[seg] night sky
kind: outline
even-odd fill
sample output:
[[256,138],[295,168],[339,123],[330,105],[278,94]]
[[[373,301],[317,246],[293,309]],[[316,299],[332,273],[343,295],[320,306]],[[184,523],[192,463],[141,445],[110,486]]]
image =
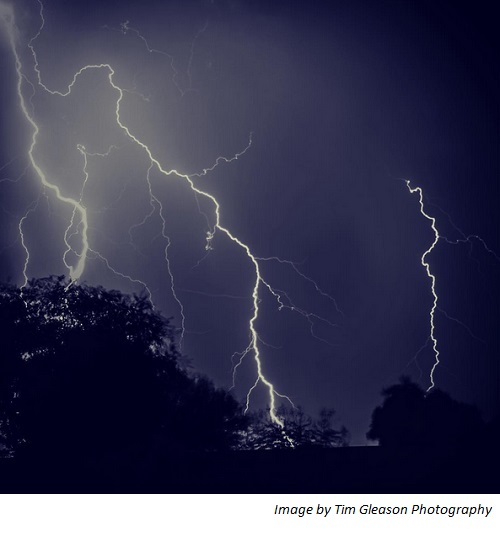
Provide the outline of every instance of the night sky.
[[[111,85],[105,68],[87,70],[76,81],[67,98],[50,92],[65,93],[75,74],[86,65],[108,64],[113,67],[113,81],[123,92],[119,118],[164,168],[189,176],[197,188],[215,197],[220,205],[220,224],[247,246],[255,257],[294,261],[258,260],[261,276],[289,307],[292,301],[296,309],[282,308],[262,282],[259,287],[259,315],[255,323],[264,376],[282,393],[313,415],[322,407],[335,407],[338,422],[351,430],[352,444],[364,444],[373,408],[381,401],[381,389],[408,375],[428,389],[433,360],[429,315],[434,297],[420,257],[433,243],[434,235],[429,221],[420,212],[418,194],[411,194],[404,180],[423,189],[425,211],[435,219],[441,238],[427,259],[435,276],[439,308],[434,316],[441,361],[433,374],[436,387],[479,407],[487,420],[500,411],[499,298],[499,39],[488,3],[475,2],[467,10],[459,2],[331,2],[328,8],[315,3],[201,0],[68,2],[44,0],[45,24],[40,34],[40,4],[34,0],[13,1],[18,30],[16,45],[22,62],[22,90],[29,112],[40,129],[33,155],[50,183],[87,209],[89,248],[81,281],[139,294],[146,284],[157,307],[181,328],[181,302],[186,317],[182,350],[196,370],[207,374],[218,386],[232,386],[232,366],[249,344],[256,270],[245,250],[218,230],[206,250],[207,232],[215,225],[214,204],[206,197],[195,194],[184,177],[161,175],[144,150],[116,122],[117,91]],[[71,225],[73,206],[58,200],[52,189],[43,188],[27,157],[33,130],[21,110],[13,54],[3,23],[0,32],[0,279],[22,285],[27,250],[27,278],[70,273],[66,265],[76,265],[74,252],[65,257],[65,231]],[[237,371],[233,393],[241,402],[256,380],[256,363],[250,350]],[[74,251],[81,254],[83,228],[76,216],[66,238]],[[250,409],[265,408],[269,398],[261,381],[251,396]],[[31,43],[45,89],[39,84]],[[0,13],[5,15],[8,3],[2,0]]]

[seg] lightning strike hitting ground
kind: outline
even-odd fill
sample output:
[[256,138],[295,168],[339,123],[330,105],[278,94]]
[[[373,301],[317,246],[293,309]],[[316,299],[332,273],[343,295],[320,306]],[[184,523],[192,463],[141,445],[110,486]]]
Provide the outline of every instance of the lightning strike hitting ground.
[[[219,156],[212,166],[205,168],[199,173],[189,175],[173,169],[166,169],[154,155],[149,146],[134,134],[131,129],[122,119],[121,113],[126,89],[120,87],[115,81],[115,69],[107,63],[85,65],[77,71],[64,91],[50,89],[43,81],[34,44],[45,27],[43,3],[39,0],[41,24],[36,35],[26,44],[32,58],[38,86],[52,96],[64,98],[70,95],[81,75],[89,71],[100,71],[106,73],[109,84],[117,95],[114,107],[115,122],[129,140],[144,152],[149,162],[146,177],[149,193],[151,211],[140,222],[129,229],[130,244],[133,244],[133,230],[143,225],[158,210],[161,223],[161,236],[166,242],[164,253],[172,295],[180,310],[182,330],[181,343],[185,333],[185,322],[184,307],[176,292],[169,257],[171,242],[166,230],[166,221],[161,201],[153,192],[149,173],[155,170],[164,177],[174,177],[188,184],[200,208],[198,198],[207,200],[213,207],[213,225],[205,213],[208,229],[206,236],[206,249],[208,254],[213,249],[212,242],[216,234],[222,233],[243,252],[253,268],[255,277],[251,296],[252,314],[248,322],[249,342],[244,352],[239,354],[240,360],[233,370],[233,382],[238,368],[246,356],[252,355],[256,370],[256,377],[247,394],[246,407],[248,412],[252,393],[260,384],[267,390],[270,419],[280,426],[285,426],[276,409],[276,397],[283,398],[293,405],[291,399],[276,390],[275,386],[264,374],[260,347],[261,339],[257,330],[261,287],[267,289],[277,301],[280,309],[288,309],[304,316],[310,324],[312,335],[320,341],[328,342],[314,334],[314,319],[322,321],[334,327],[333,323],[322,317],[295,306],[286,292],[273,288],[263,277],[259,262],[273,261],[291,266],[298,275],[315,287],[316,292],[326,297],[334,303],[336,310],[340,312],[334,299],[320,289],[316,282],[298,270],[294,263],[278,258],[260,258],[253,253],[248,245],[232,233],[222,222],[220,205],[215,196],[197,186],[194,180],[207,175],[222,163],[231,163],[246,153],[252,145],[252,132],[245,148],[231,158]],[[63,261],[69,272],[70,284],[80,279],[85,269],[87,259],[99,259],[114,274],[131,282],[143,286],[152,302],[152,293],[146,283],[130,276],[113,267],[105,256],[89,245],[87,209],[84,204],[84,191],[89,181],[88,156],[107,157],[116,146],[111,146],[106,153],[89,153],[83,145],[78,145],[77,150],[82,155],[84,176],[79,198],[72,198],[62,193],[61,188],[49,179],[36,160],[35,152],[40,128],[36,121],[32,99],[37,91],[25,74],[19,50],[19,35],[15,22],[12,8],[2,3],[0,7],[0,13],[14,59],[17,78],[17,94],[21,111],[32,130],[32,138],[28,152],[29,160],[43,188],[54,193],[57,200],[72,207],[71,219],[64,233],[65,251],[63,255]],[[174,77],[173,81],[179,90],[177,75],[171,55],[150,47],[146,39],[126,21],[121,28],[122,33],[133,32],[144,43],[149,53],[163,54],[169,58]],[[19,223],[22,245],[26,253],[26,260],[23,270],[24,286],[28,277],[29,251],[25,243],[22,226],[28,216],[36,207],[30,207]],[[29,84],[33,92],[30,98],[31,112],[24,97],[23,83]],[[206,29],[206,25],[193,40],[189,65],[190,70],[196,40]],[[73,244],[75,237],[80,238],[81,245],[76,248]],[[67,261],[70,255],[77,258],[73,265]],[[281,300],[286,297],[286,304]]]

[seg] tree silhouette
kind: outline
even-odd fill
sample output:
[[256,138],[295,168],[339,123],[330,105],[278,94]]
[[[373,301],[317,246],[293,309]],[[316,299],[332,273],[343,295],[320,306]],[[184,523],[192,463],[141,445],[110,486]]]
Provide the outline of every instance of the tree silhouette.
[[297,449],[330,448],[348,445],[348,431],[343,427],[339,429],[334,428],[332,422],[335,413],[333,409],[322,409],[317,420],[306,414],[301,407],[292,408],[283,406],[276,411],[284,423],[283,428],[271,420],[267,412],[261,411],[252,415],[241,448],[256,450],[285,449],[293,448]]
[[239,405],[227,392],[215,388],[207,379],[188,373],[179,366],[179,353],[175,344],[176,329],[154,309],[147,297],[127,295],[99,287],[70,284],[61,277],[51,277],[32,281],[21,290],[9,285],[0,286],[0,322],[4,331],[0,364],[0,430],[8,452],[22,458],[74,459],[87,463],[134,459],[156,451],[199,451],[227,449],[236,445],[246,420]]
[[368,439],[379,441],[381,446],[390,447],[419,446],[463,446],[469,444],[476,444],[481,441],[484,431],[484,424],[476,407],[455,401],[443,391],[436,389],[429,393],[424,392],[422,388],[404,376],[399,383],[383,390],[384,402],[373,411],[371,425],[367,435]]
[[496,415],[490,420],[486,426],[485,431],[486,442],[492,447],[495,447],[495,450],[500,444],[500,415]]

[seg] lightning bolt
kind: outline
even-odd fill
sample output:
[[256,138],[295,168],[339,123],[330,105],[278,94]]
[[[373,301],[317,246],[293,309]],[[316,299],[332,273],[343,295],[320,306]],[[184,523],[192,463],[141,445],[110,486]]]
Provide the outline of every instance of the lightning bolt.
[[[215,196],[200,187],[195,181],[202,178],[222,163],[231,163],[246,153],[252,145],[252,133],[246,147],[232,157],[218,157],[213,165],[204,169],[199,173],[187,174],[174,169],[168,169],[161,163],[147,144],[133,133],[132,129],[122,120],[122,107],[127,89],[120,87],[115,80],[115,71],[109,63],[91,64],[83,66],[75,73],[65,90],[50,89],[43,81],[36,50],[34,45],[45,25],[43,3],[39,0],[41,25],[27,46],[31,53],[38,86],[50,95],[64,98],[70,95],[80,77],[89,71],[99,71],[106,74],[110,86],[116,93],[114,112],[116,124],[130,141],[145,154],[149,163],[146,176],[151,210],[142,221],[129,229],[129,242],[133,243],[132,231],[146,222],[157,211],[161,221],[161,235],[166,244],[164,254],[172,295],[179,306],[182,322],[182,340],[185,330],[184,308],[176,291],[169,258],[171,242],[166,229],[166,219],[161,201],[153,192],[150,175],[154,171],[166,179],[174,178],[187,184],[195,198],[201,213],[205,215],[207,223],[206,246],[207,254],[212,248],[212,241],[217,234],[225,235],[244,254],[253,270],[254,277],[250,299],[252,307],[248,325],[249,342],[233,371],[234,381],[237,369],[245,357],[252,356],[255,367],[255,380],[247,393],[246,408],[248,412],[253,391],[261,384],[267,392],[270,419],[284,429],[284,422],[277,412],[276,399],[281,398],[294,405],[290,398],[277,390],[265,374],[261,349],[259,344],[263,343],[258,331],[261,298],[260,294],[263,289],[269,291],[278,303],[279,310],[286,309],[299,313],[307,319],[311,327],[311,334],[317,338],[313,331],[314,320],[319,320],[334,326],[329,320],[295,306],[287,293],[271,286],[264,278],[261,263],[273,261],[290,266],[299,276],[314,285],[317,292],[334,302],[336,310],[340,312],[334,299],[323,291],[313,280],[300,271],[294,263],[278,258],[262,258],[253,253],[249,245],[237,236],[223,223],[220,203]],[[76,146],[83,159],[84,177],[79,199],[64,195],[58,185],[48,179],[46,174],[37,161],[35,153],[40,128],[36,121],[32,102],[30,97],[31,112],[24,96],[23,83],[28,83],[35,94],[35,88],[26,77],[18,48],[19,37],[12,8],[0,2],[0,14],[14,58],[17,77],[17,93],[21,112],[33,131],[28,153],[29,160],[42,187],[54,194],[56,199],[72,209],[72,215],[64,234],[65,250],[63,260],[69,272],[71,283],[80,279],[85,269],[87,259],[99,259],[114,274],[131,282],[143,286],[152,302],[152,293],[145,282],[124,273],[113,267],[107,258],[89,245],[87,209],[84,204],[84,191],[89,180],[88,157],[92,155],[107,157],[112,148],[106,153],[88,153],[83,145]],[[172,56],[165,52],[152,48],[142,34],[125,21],[119,30],[125,33],[132,32],[141,40],[150,54],[155,53],[168,57],[174,74],[174,83],[183,94],[177,82],[177,74]],[[24,241],[22,226],[34,208],[30,208],[18,224],[26,259],[23,273],[26,284],[29,252]],[[200,210],[199,199],[207,201],[213,209],[212,220]],[[205,30],[206,26],[197,34],[192,45],[188,73],[189,77],[196,39]],[[73,266],[67,261],[70,254],[77,258]],[[80,244],[78,248],[72,245],[75,237],[80,237]],[[285,438],[293,444],[284,431]]]
[[498,261],[500,261],[500,257],[492,250],[480,236],[476,235],[467,235],[455,225],[448,214],[441,210],[447,217],[454,228],[460,235],[460,239],[452,240],[445,236],[440,234],[436,225],[436,218],[427,213],[424,206],[424,197],[422,187],[411,187],[409,180],[405,180],[408,189],[411,194],[418,194],[420,210],[420,212],[426,219],[430,221],[431,227],[434,234],[434,240],[427,250],[421,255],[421,264],[425,269],[431,284],[431,291],[433,299],[432,306],[429,313],[430,332],[426,342],[417,352],[409,364],[414,362],[418,365],[416,361],[417,357],[427,346],[430,340],[432,343],[432,347],[434,354],[434,363],[430,372],[430,384],[427,390],[427,393],[435,387],[434,375],[437,367],[440,364],[438,342],[436,335],[435,316],[436,312],[440,312],[447,319],[456,323],[465,329],[469,334],[473,338],[484,344],[487,343],[475,335],[467,325],[458,319],[450,315],[444,310],[438,306],[438,297],[436,289],[436,277],[432,272],[427,258],[435,248],[440,240],[446,243],[453,245],[468,243],[472,246],[472,240],[476,240],[482,245],[484,249]]
[[436,219],[425,212],[423,197],[423,191],[421,187],[411,187],[409,179],[405,181],[410,194],[418,193],[420,209],[421,214],[431,223],[431,228],[434,234],[434,239],[431,245],[421,256],[421,263],[424,268],[431,283],[431,291],[433,298],[432,306],[429,314],[430,326],[430,332],[429,337],[432,342],[432,348],[434,352],[434,363],[430,372],[430,385],[427,390],[427,393],[435,387],[434,377],[435,371],[440,362],[439,357],[438,341],[435,332],[435,313],[438,306],[438,296],[436,292],[436,276],[431,272],[430,265],[426,260],[427,256],[432,252],[438,243],[440,237],[436,225]]
[[[22,113],[32,129],[32,134],[31,143],[28,152],[28,156],[32,167],[35,171],[43,187],[53,192],[58,200],[72,207],[78,213],[82,227],[81,237],[82,239],[82,247],[76,265],[72,266],[68,266],[70,273],[70,277],[73,281],[79,279],[82,274],[85,267],[86,256],[89,248],[87,235],[88,225],[86,209],[76,200],[70,197],[63,195],[58,185],[49,181],[45,173],[35,159],[34,152],[40,130],[32,114],[28,109],[23,91],[23,81],[28,81],[23,72],[23,67],[17,46],[18,34],[12,7],[2,3],[0,6],[0,15],[7,34],[8,41],[14,57],[17,77],[17,84],[16,88],[20,106]],[[23,274],[26,280],[26,271],[29,260],[29,254],[28,252]],[[23,247],[27,253],[26,246],[23,239]],[[20,232],[22,231],[22,227],[20,223]]]

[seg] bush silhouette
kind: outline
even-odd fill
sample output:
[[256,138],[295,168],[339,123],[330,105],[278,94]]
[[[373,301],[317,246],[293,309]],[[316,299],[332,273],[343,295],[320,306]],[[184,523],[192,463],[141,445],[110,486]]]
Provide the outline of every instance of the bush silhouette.
[[370,429],[367,434],[368,439],[379,441],[380,446],[391,447],[418,446],[462,446],[481,442],[484,432],[484,424],[476,407],[468,404],[457,402],[441,390],[435,389],[428,393],[424,392],[422,388],[407,378],[402,378],[400,383],[383,390],[384,402],[373,411]]

